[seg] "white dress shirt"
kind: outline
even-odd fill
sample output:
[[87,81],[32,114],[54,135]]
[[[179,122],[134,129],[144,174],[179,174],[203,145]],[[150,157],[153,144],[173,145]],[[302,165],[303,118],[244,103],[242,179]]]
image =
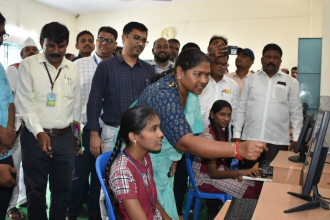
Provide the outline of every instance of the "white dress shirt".
[[218,100],[224,100],[228,102],[232,107],[232,120],[233,118],[236,107],[236,103],[238,102],[240,93],[239,90],[238,84],[232,79],[224,75],[222,79],[218,82],[216,82],[211,76],[208,84],[204,89],[202,93],[199,98],[200,98],[201,109],[203,124],[203,129],[207,128],[210,123],[208,117],[209,119],[209,116],[210,110],[214,102]]
[[[261,70],[246,78],[243,86],[240,100],[237,106],[234,124],[234,138],[240,138],[243,140],[258,140],[267,143],[279,145],[289,145],[289,122],[291,122],[292,126],[293,141],[297,141],[303,124],[303,114],[298,81],[286,74],[281,72],[280,70],[271,78],[262,70]],[[244,125],[243,133],[241,138],[241,133],[243,125]]]
[[96,53],[95,52],[92,56],[88,57],[81,58],[73,62],[77,65],[79,72],[81,81],[81,96],[82,112],[82,116],[81,121],[82,119],[82,124],[86,125],[87,121],[87,108],[86,108],[89,97],[91,86],[95,71],[98,65],[102,60],[102,59],[98,57]]
[[168,62],[164,69],[156,63],[155,59],[151,61],[150,64],[154,68],[156,73],[161,73],[170,69],[173,67],[174,67],[174,63],[172,61],[168,60]]
[[[41,53],[24,59],[21,63],[18,70],[17,98],[19,107],[20,117],[24,121],[26,126],[35,136],[39,133],[44,131],[43,128],[48,129],[57,128],[59,129],[64,128],[71,124],[74,120],[80,122],[81,114],[80,76],[76,65],[64,57],[60,65],[57,69],[46,59],[44,53]],[[47,94],[51,92],[51,85],[49,77],[43,63],[45,62],[50,73],[53,83],[60,68],[62,68],[62,70],[54,85],[53,93],[57,94],[56,95],[55,107],[47,106]]]

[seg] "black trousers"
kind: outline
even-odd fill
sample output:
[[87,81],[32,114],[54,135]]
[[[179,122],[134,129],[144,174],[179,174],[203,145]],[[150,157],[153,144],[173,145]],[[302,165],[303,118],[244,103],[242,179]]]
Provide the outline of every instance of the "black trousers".
[[[0,187],[0,220],[5,220],[8,206],[9,206],[9,203],[12,196],[13,190],[15,188],[10,188]],[[7,158],[0,160],[0,164],[7,164],[13,167],[14,167],[13,162],[12,156],[7,157]],[[11,175],[16,179],[16,175],[14,174]]]
[[89,188],[87,204],[89,216],[100,214],[100,209],[99,202],[101,185],[97,175],[95,166],[96,158],[91,154],[90,149],[90,131],[84,129],[82,134],[83,144],[85,149],[82,155],[76,156],[75,161],[75,166],[71,182],[71,190],[66,214],[72,216],[78,216],[80,211],[84,196],[84,192],[86,191],[86,183],[89,179],[89,175],[91,174],[91,180]]
[[174,177],[174,196],[175,198],[178,215],[182,215],[182,209],[185,193],[186,195],[188,177],[188,173],[185,160],[185,155],[184,153],[181,159],[178,163],[176,170],[176,173]]
[[48,177],[49,175],[49,186],[51,194],[51,200],[49,218],[51,220],[64,220],[66,217],[66,209],[68,204],[68,200],[70,192],[70,185],[75,159],[75,139],[72,133],[68,132],[62,135],[56,136],[50,136],[52,149],[56,149],[52,159],[44,154],[38,146],[38,142],[32,133],[27,130],[27,128],[23,127],[21,133],[22,163],[24,171],[24,182],[26,186],[27,204],[28,218],[34,220],[47,220],[46,207],[46,192]]
[[253,167],[258,161],[259,163],[259,165],[262,161],[266,160],[270,161],[274,160],[274,159],[280,150],[284,151],[288,151],[288,145],[276,145],[267,143],[268,151],[264,151],[261,155],[256,161],[252,161],[244,159],[243,158],[244,163],[243,164],[240,160],[239,163],[239,169],[249,169]]

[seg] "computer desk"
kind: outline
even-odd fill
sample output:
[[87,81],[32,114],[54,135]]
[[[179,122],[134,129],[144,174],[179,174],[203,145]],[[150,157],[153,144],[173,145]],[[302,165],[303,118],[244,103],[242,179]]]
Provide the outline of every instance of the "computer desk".
[[[293,220],[330,220],[330,210],[325,210],[321,208],[305,211],[285,214],[283,211],[306,203],[308,202],[290,195],[286,192],[292,192],[301,193],[303,186],[287,184],[265,182],[256,207],[252,220]],[[227,201],[220,211],[214,220],[223,220],[228,210],[231,201]],[[324,197],[330,197],[330,189],[319,188],[319,193]]]
[[[276,157],[270,164],[273,168],[273,183],[280,183],[296,185],[302,185],[302,175],[303,163],[296,163],[289,160],[287,159],[291,156],[295,156],[300,155],[293,152],[287,151],[279,151],[279,152]],[[325,163],[324,167],[320,182],[318,185],[319,188],[325,188],[330,189],[330,164]],[[330,163],[330,155],[328,155],[326,161]],[[306,175],[308,171],[308,167],[307,166],[305,172]]]

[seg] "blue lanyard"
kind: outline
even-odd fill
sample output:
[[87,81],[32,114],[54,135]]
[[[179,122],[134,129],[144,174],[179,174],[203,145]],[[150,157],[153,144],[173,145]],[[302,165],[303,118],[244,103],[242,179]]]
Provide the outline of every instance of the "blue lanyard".
[[97,66],[99,63],[97,61],[96,57],[97,56],[93,55],[94,60]]
[[[154,215],[155,213],[156,206],[155,208],[153,198],[152,188],[151,181],[150,182],[151,200],[150,199],[149,193],[147,189],[147,186],[146,186],[141,173],[139,169],[138,169],[136,165],[129,155],[124,151],[123,152],[125,155],[131,162],[134,166],[138,172],[142,181],[148,196],[148,198],[152,207]],[[147,176],[147,181],[149,185],[148,177],[148,174],[146,174]]]
[[155,70],[156,73],[158,73],[157,69],[156,69],[155,65],[152,65]]

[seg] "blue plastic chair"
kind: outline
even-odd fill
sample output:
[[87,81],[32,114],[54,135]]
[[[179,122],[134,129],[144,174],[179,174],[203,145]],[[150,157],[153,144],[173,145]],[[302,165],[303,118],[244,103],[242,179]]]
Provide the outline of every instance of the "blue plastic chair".
[[190,185],[186,204],[184,216],[184,220],[188,220],[191,206],[194,197],[195,199],[194,211],[193,220],[198,220],[200,212],[203,199],[217,199],[221,200],[224,205],[227,200],[232,200],[232,196],[225,194],[221,193],[217,194],[213,193],[208,193],[200,192],[197,187],[194,178],[192,169],[192,165],[194,157],[195,156],[188,154],[190,153],[185,153],[185,159],[189,177],[189,185]]
[[100,155],[98,157],[95,164],[97,174],[103,190],[105,195],[106,204],[109,220],[116,220],[114,215],[113,208],[111,204],[110,198],[106,187],[104,182],[105,170],[107,164],[112,153],[112,151],[108,152],[107,152]]

